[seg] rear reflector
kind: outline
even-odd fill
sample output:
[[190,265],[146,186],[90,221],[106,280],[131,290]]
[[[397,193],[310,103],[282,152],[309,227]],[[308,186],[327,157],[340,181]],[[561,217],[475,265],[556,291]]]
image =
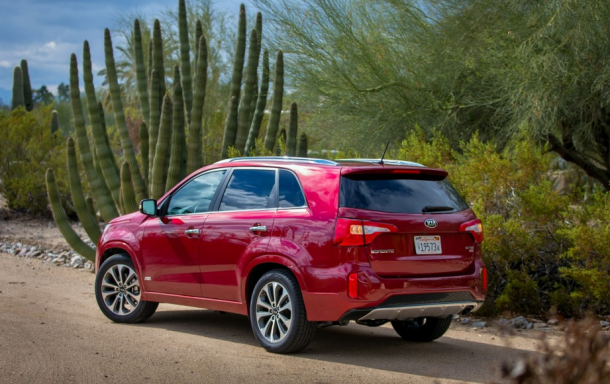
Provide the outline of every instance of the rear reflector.
[[348,294],[350,298],[357,298],[358,296],[358,275],[355,273],[353,273],[349,275],[348,284]]
[[483,229],[482,224],[480,219],[476,219],[464,223],[460,225],[460,232],[468,232],[473,236],[475,243],[481,243],[483,240]]
[[483,287],[483,291],[484,293],[487,292],[488,284],[488,279],[487,268],[482,268]]
[[390,224],[359,220],[360,219],[345,219],[341,218],[337,220],[334,241],[334,245],[345,246],[362,246],[370,244],[379,234],[387,232],[397,232],[397,228]]

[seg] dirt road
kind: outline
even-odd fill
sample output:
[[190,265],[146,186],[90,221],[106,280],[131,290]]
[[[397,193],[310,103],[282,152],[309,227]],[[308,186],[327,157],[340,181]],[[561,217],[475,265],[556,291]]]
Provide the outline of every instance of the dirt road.
[[94,276],[90,272],[52,266],[35,259],[20,258],[0,253],[0,383],[236,383],[424,383],[487,382],[500,380],[499,369],[501,361],[514,359],[524,353],[534,350],[536,341],[531,332],[511,339],[510,348],[494,328],[481,331],[455,324],[445,337],[433,343],[421,344],[404,342],[388,327],[370,328],[354,325],[321,329],[308,349],[300,354],[284,356],[267,353],[255,343],[247,317],[162,304],[155,315],[146,323],[135,325],[114,324],[107,320],[96,306],[93,291]]

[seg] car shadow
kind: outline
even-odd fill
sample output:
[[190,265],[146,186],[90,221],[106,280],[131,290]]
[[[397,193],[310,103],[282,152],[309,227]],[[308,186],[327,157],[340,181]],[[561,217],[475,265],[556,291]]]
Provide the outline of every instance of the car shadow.
[[[536,353],[506,346],[496,345],[451,337],[451,333],[431,343],[404,342],[391,327],[384,326],[373,328],[350,323],[347,327],[336,326],[319,329],[312,343],[303,351],[290,357],[352,365],[356,369],[376,369],[451,380],[486,383],[492,380],[498,380],[500,368],[503,362],[512,362],[526,354]],[[165,310],[158,312],[146,322],[133,326],[158,328],[257,347],[261,347],[254,338],[248,317],[232,314],[225,314],[208,310]],[[477,333],[473,332],[471,339],[479,338]]]

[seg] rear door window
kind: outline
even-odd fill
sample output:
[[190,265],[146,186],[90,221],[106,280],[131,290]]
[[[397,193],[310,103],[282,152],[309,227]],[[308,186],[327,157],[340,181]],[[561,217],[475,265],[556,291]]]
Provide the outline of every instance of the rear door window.
[[303,192],[299,183],[296,177],[292,172],[285,170],[279,170],[279,208],[284,208],[305,207],[305,200]]
[[275,175],[275,170],[261,169],[235,169],[232,174],[221,201],[219,211],[247,210],[276,208]]
[[340,196],[340,206],[345,207],[393,213],[433,213],[452,212],[466,210],[468,206],[460,195],[446,179],[441,180],[427,179],[418,179],[401,176],[370,174],[368,175],[350,175],[341,177]]

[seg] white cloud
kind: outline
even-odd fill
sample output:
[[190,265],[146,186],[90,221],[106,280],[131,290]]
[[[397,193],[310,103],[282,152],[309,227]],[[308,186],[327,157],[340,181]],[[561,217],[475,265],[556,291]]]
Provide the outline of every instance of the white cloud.
[[0,60],[0,67],[9,68],[11,67],[11,63],[10,62],[6,60],[2,60],[1,62]]
[[46,43],[44,46],[47,48],[53,49],[57,46],[56,45],[55,41],[53,41]]

